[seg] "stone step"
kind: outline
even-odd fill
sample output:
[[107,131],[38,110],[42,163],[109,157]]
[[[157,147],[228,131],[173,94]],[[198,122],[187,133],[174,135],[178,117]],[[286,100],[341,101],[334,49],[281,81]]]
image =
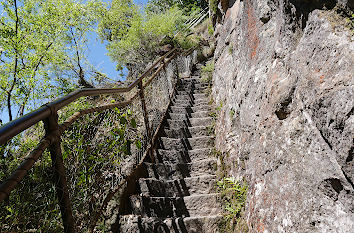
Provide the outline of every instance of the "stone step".
[[161,134],[158,140],[157,148],[154,152],[157,163],[142,163],[142,172],[148,176],[138,179],[139,189],[139,194],[129,196],[133,215],[119,216],[119,222],[120,232],[165,232],[186,233],[219,232],[218,224],[222,217],[222,207],[219,201],[221,197],[216,193],[216,177],[217,159],[213,155],[214,137],[208,135],[213,121],[209,114],[212,108],[208,103],[208,96],[205,91],[210,87],[200,80],[200,76],[181,78],[181,84],[177,88],[172,104],[168,110],[167,122],[163,125]]
[[182,80],[181,87],[187,87],[200,88],[209,87],[207,86],[210,84],[206,83],[199,81],[200,82],[196,81],[184,82]]
[[199,103],[208,104],[209,106],[209,102],[207,97],[203,98],[204,97],[198,97],[198,99],[193,100],[194,104],[201,104]]
[[209,106],[209,102],[205,100],[206,101],[199,101],[193,104],[193,107],[202,106]]
[[193,127],[189,127],[188,126],[187,131],[191,137],[198,137],[207,136],[211,136],[212,131],[211,133],[210,130],[211,132],[211,127],[207,126],[197,126]]
[[174,128],[166,129],[165,127],[163,130],[166,136],[170,138],[188,138],[205,136],[209,136],[212,134],[207,126],[196,126],[194,127]]
[[176,164],[180,163],[182,164],[186,163],[195,162],[201,160],[207,159],[212,157],[212,148],[201,148],[203,149],[187,150],[170,150],[158,149],[155,153],[156,158],[157,158],[160,163],[165,163],[169,164],[173,163]]
[[172,106],[182,107],[186,108],[190,107],[194,107],[207,106],[209,105],[207,101],[199,101],[195,103],[194,103],[190,101],[186,102],[188,101],[184,101],[182,102],[172,102]]
[[209,105],[197,105],[199,106],[195,106],[191,107],[193,113],[194,112],[207,111],[211,111],[211,106]]
[[192,106],[190,107],[194,106],[205,105],[209,105],[209,101],[208,103],[207,99],[199,99],[195,100],[191,99],[177,99],[177,98],[172,102],[172,106],[176,106],[183,105],[180,107],[185,106]]
[[180,118],[180,120],[171,119],[167,119],[168,123],[167,127],[168,126],[170,128],[176,128],[188,126],[194,127],[197,126],[206,126],[211,125],[213,120],[211,117],[199,118],[194,118],[182,117],[184,118]]
[[144,168],[145,168],[149,178],[164,179],[168,180],[175,179],[179,179],[187,177],[199,176],[206,175],[215,175],[215,171],[217,164],[216,158],[208,158],[205,159],[188,163],[172,164],[167,164],[158,163],[154,164],[150,163],[143,163]]
[[177,94],[188,94],[186,95],[193,94],[203,94],[205,95],[208,89],[207,87],[196,87],[198,88],[192,87],[180,87],[178,88],[177,89]]
[[172,106],[174,106],[188,108],[193,106],[193,103],[172,103],[171,107]]
[[189,92],[178,92],[176,95],[176,99],[180,99],[191,100],[195,101],[198,100],[206,100],[209,98],[204,94],[196,94]]
[[142,216],[143,217],[164,217],[162,218],[181,217],[202,216],[217,215],[222,213],[222,207],[218,199],[221,196],[218,194],[203,194],[199,195],[195,195],[183,197],[149,197],[134,195],[130,196],[130,200],[131,206],[133,210],[133,214]]
[[191,113],[191,117],[194,118],[198,118],[209,117],[210,115],[210,111],[198,111],[200,112]]
[[192,127],[199,126],[207,126],[212,124],[213,119],[210,117],[206,117],[202,118],[190,118],[189,121],[190,122]]
[[169,116],[171,120],[189,120],[187,119],[191,118],[188,114],[184,113],[186,114],[173,113],[169,113]]
[[187,114],[189,113],[175,113],[171,112],[169,113],[168,118],[172,120],[185,120],[193,118],[210,118],[210,113],[207,111],[202,111],[196,114],[196,113]]
[[141,195],[145,196],[158,197],[180,197],[193,195],[200,194],[209,194],[215,192],[216,182],[216,176],[210,175],[203,175],[205,176],[189,177],[183,179],[169,180],[168,181],[151,178],[143,178],[139,179],[139,183],[140,191]]
[[194,113],[203,111],[211,111],[211,106],[209,105],[204,105],[200,106],[192,107],[183,108],[185,107],[172,106],[170,107],[169,112],[181,114],[190,113]]
[[186,150],[191,150],[196,149],[213,147],[214,145],[214,136],[201,136],[203,137],[183,138],[175,138],[161,137],[159,141],[159,149],[176,150],[181,150],[179,149]]
[[171,128],[182,128],[191,126],[191,122],[190,124],[189,119],[183,120],[177,120],[167,119],[168,125],[167,123],[166,127]]
[[176,99],[172,101],[173,105],[178,106],[179,104],[192,106],[194,103],[192,100],[178,99]]
[[188,100],[186,101],[192,100],[194,99],[193,94],[188,93],[179,91],[177,91],[175,97],[174,101],[175,100]]
[[198,94],[194,94],[193,97],[196,98],[206,98],[207,100],[207,95],[205,93],[202,93]]
[[181,79],[182,83],[185,82],[191,82],[196,83],[194,82],[199,83],[200,83],[201,80],[200,76],[195,76],[196,75],[192,76],[189,76],[191,77]]
[[191,107],[189,108],[179,107],[175,106],[171,106],[169,110],[170,113],[183,114],[192,113],[192,111]]
[[120,232],[129,233],[216,233],[220,232],[219,229],[219,224],[223,217],[222,215],[199,216],[191,217],[165,218],[147,217],[143,218],[143,217],[135,215],[125,215],[120,217],[119,221],[120,225]]

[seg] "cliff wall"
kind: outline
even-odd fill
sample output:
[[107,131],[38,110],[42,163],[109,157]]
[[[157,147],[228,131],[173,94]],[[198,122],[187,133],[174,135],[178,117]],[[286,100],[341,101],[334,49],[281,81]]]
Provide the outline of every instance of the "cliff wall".
[[284,0],[252,0],[242,1],[229,1],[220,24],[216,25],[215,35],[217,44],[214,56],[215,68],[213,79],[213,96],[216,106],[220,109],[216,127],[216,147],[226,155],[224,161],[227,166],[228,175],[246,179],[249,185],[249,190],[245,214],[245,218],[250,232],[351,232],[354,227],[354,163],[353,159],[354,105],[353,86],[354,62],[353,19],[349,10],[354,8],[352,1]]

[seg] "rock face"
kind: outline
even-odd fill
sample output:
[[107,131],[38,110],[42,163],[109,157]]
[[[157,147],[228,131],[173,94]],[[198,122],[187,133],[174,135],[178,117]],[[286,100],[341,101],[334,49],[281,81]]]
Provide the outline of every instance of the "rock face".
[[219,106],[219,118],[216,124],[216,147],[227,155],[224,160],[228,167],[229,176],[245,177],[250,185],[245,216],[250,232],[354,232],[354,171],[353,167],[354,97],[354,57],[353,26],[348,17],[339,15],[343,7],[352,7],[351,1],[317,1],[279,0],[275,1],[263,0],[231,1],[221,24],[216,25],[217,48],[214,55],[215,67],[213,82],[213,96],[216,106]]

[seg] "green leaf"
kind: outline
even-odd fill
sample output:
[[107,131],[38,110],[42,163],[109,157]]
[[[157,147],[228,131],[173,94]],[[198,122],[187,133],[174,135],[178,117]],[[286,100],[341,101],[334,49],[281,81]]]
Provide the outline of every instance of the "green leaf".
[[140,140],[136,140],[135,143],[137,148],[140,149],[142,148],[142,145]]
[[127,119],[125,117],[121,117],[120,119],[120,123],[124,125],[127,123]]
[[135,118],[132,118],[131,121],[131,126],[134,128],[138,127],[137,126]]

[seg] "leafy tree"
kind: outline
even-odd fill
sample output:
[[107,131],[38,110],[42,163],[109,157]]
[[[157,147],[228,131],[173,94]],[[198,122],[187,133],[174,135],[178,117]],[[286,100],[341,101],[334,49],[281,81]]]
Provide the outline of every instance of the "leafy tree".
[[[53,97],[71,90],[76,84],[70,79],[77,78],[84,79],[82,63],[84,43],[87,35],[94,25],[97,14],[100,14],[104,4],[97,1],[89,1],[85,4],[71,0],[6,0],[1,2],[3,12],[0,19],[0,112],[6,109],[10,122],[16,116],[22,116],[28,110],[39,104],[37,101],[43,102]],[[59,74],[63,74],[67,71],[67,76],[58,78]]]
[[206,8],[208,4],[207,0],[149,0],[147,5],[146,7],[146,11],[151,12],[157,13],[162,12],[169,8],[174,6],[178,6],[179,8],[184,10],[186,14],[190,13],[194,9],[199,7],[204,9],[205,8]]
[[[113,0],[111,8],[106,12],[104,17],[99,26],[99,32],[102,39],[107,41],[109,54],[117,64],[117,69],[121,69],[125,66],[131,71],[144,69],[146,64],[155,58],[158,52],[163,38],[173,37],[174,33],[183,27],[183,23],[187,17],[181,9],[176,6],[169,7],[160,11],[150,10],[149,7],[142,11],[130,0]],[[166,5],[170,4],[167,0]]]

